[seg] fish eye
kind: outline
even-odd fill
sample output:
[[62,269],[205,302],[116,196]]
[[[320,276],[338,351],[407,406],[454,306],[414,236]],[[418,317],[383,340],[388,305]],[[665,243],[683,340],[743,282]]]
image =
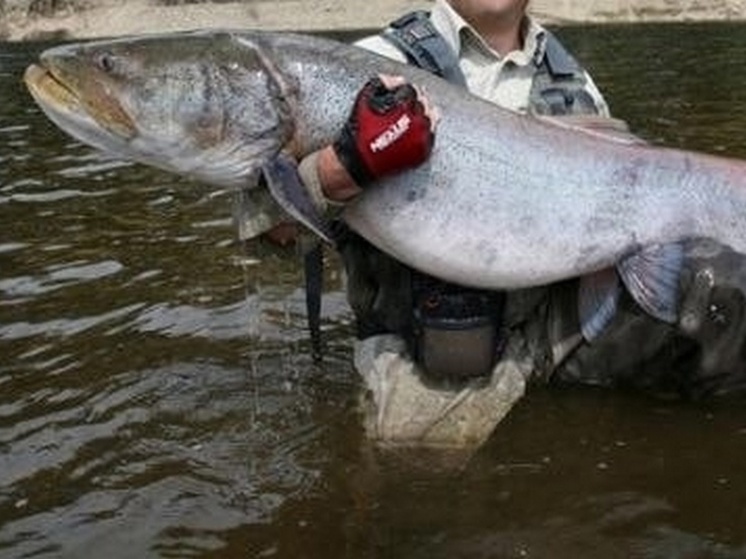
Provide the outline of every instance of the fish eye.
[[106,73],[112,73],[116,68],[116,59],[114,55],[108,52],[103,52],[96,55],[95,62],[99,69]]

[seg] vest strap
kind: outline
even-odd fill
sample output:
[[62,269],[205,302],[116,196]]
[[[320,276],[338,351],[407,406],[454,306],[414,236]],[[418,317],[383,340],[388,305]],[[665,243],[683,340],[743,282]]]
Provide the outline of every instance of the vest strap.
[[553,78],[558,79],[574,77],[584,72],[576,60],[562,44],[553,33],[546,31],[545,38],[545,49],[544,56],[537,62],[537,68],[545,64],[547,69]]
[[441,77],[454,84],[466,87],[466,81],[458,63],[458,58],[446,41],[434,27],[426,11],[416,11],[405,15],[391,23],[381,36],[390,42],[404,54],[410,63]]

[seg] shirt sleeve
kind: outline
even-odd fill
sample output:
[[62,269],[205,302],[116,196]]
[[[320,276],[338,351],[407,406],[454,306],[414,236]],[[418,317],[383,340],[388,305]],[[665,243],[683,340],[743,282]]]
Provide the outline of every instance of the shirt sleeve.
[[302,159],[298,167],[298,172],[302,182],[306,187],[310,195],[317,210],[324,212],[327,208],[327,200],[324,195],[323,190],[317,170],[319,151],[311,153]]

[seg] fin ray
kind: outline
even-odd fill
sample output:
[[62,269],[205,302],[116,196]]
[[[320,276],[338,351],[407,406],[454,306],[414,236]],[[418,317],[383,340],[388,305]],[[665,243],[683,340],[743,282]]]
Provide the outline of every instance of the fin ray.
[[584,276],[580,279],[578,300],[578,315],[582,336],[588,341],[592,341],[598,337],[613,319],[617,312],[619,299],[621,292],[621,286],[615,269],[609,268]]
[[279,205],[289,214],[326,242],[331,243],[332,235],[328,222],[321,214],[315,205],[309,192],[303,184],[297,169],[297,164],[292,158],[286,155],[280,154],[270,162],[263,165],[261,169],[270,192]]
[[647,313],[660,320],[670,323],[676,323],[678,315],[679,282],[684,260],[684,248],[682,244],[676,243],[649,246],[617,263],[617,270],[628,291],[633,298]]

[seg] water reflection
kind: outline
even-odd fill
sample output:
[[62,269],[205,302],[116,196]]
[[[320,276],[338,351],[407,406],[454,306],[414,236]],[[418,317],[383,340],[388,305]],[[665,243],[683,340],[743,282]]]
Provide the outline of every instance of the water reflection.
[[[311,364],[296,254],[259,245],[245,251],[234,242],[227,197],[215,196],[199,185],[94,153],[62,135],[37,112],[19,83],[21,71],[40,45],[4,45],[0,57],[0,376],[0,556],[5,557],[596,557],[746,557],[743,504],[746,415],[738,404],[675,404],[589,390],[535,391],[500,428],[486,448],[458,471],[444,467],[433,456],[380,456],[363,442],[355,404],[358,382],[350,366],[350,321],[333,261],[329,262],[324,328],[329,348],[322,368]],[[667,144],[745,157],[746,108],[739,99],[746,86],[746,34],[741,24],[566,29],[561,34],[591,68],[616,113],[644,137]]]

